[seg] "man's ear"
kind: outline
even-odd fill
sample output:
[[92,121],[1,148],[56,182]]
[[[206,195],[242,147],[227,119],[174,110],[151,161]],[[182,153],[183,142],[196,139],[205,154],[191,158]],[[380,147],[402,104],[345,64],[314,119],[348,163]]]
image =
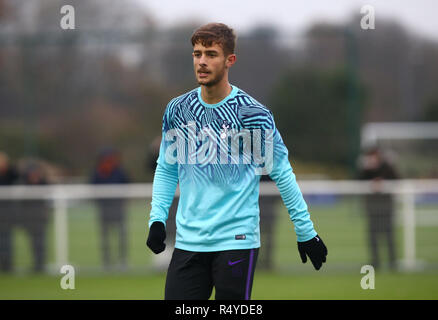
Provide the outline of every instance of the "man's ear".
[[231,54],[229,55],[228,55],[226,59],[226,63],[227,67],[231,67],[236,62],[237,58],[235,54]]

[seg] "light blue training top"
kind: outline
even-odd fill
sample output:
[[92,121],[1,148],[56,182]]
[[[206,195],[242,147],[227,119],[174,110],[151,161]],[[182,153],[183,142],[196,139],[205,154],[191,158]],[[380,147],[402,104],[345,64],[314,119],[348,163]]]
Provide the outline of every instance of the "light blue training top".
[[153,182],[153,190],[149,226],[157,220],[165,224],[179,182],[180,196],[176,217],[177,229],[175,247],[183,250],[203,252],[256,248],[260,247],[259,208],[259,191],[260,173],[268,174],[276,184],[293,223],[298,241],[308,241],[316,235],[306,203],[303,198],[288,158],[288,151],[275,125],[272,112],[236,86],[232,86],[232,92],[218,104],[207,104],[202,100],[200,87],[171,100],[167,106],[163,117],[162,136],[159,156]]

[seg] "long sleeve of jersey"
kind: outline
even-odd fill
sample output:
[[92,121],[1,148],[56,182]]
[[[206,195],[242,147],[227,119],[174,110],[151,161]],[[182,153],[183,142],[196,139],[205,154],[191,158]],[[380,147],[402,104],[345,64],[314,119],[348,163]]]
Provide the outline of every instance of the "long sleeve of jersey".
[[311,239],[317,235],[310,217],[307,205],[303,197],[300,189],[297,183],[296,178],[288,158],[288,151],[282,140],[280,133],[274,125],[273,150],[273,167],[271,172],[269,175],[276,184],[278,188],[283,201],[288,211],[294,226],[298,241],[303,242]]
[[165,161],[166,148],[168,147],[169,143],[165,138],[166,133],[169,129],[171,125],[171,116],[169,111],[169,107],[167,107],[163,118],[162,141],[161,139],[160,151],[154,176],[151,207],[149,226],[156,221],[164,222],[165,226],[168,217],[169,209],[173,201],[174,196],[178,183],[178,167],[177,163],[171,164]]
[[154,222],[157,221],[163,222],[165,225],[167,220],[170,206],[171,206],[174,196],[177,187],[178,181],[177,171],[171,170],[165,166],[164,166],[159,163],[158,162],[154,177],[150,217],[149,226]]

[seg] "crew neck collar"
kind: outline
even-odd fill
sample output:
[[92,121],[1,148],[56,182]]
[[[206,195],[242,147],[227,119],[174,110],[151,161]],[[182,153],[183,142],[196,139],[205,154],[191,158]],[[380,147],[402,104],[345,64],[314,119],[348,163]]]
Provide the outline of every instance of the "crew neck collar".
[[205,102],[202,98],[201,91],[201,87],[198,87],[198,91],[197,89],[198,94],[198,98],[202,105],[208,108],[215,108],[221,105],[226,101],[233,98],[236,94],[238,90],[238,88],[231,84],[232,89],[229,95],[219,102],[214,104],[209,104]]

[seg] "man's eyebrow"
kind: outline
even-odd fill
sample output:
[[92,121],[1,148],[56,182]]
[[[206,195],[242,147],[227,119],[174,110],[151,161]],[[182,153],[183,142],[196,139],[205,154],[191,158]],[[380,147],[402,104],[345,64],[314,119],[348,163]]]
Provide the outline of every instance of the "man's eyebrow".
[[[205,53],[211,54],[212,53],[216,53],[217,55],[218,51],[216,50],[205,50]],[[200,53],[203,51],[201,50],[197,49],[199,50],[195,50],[192,52],[196,53]]]

